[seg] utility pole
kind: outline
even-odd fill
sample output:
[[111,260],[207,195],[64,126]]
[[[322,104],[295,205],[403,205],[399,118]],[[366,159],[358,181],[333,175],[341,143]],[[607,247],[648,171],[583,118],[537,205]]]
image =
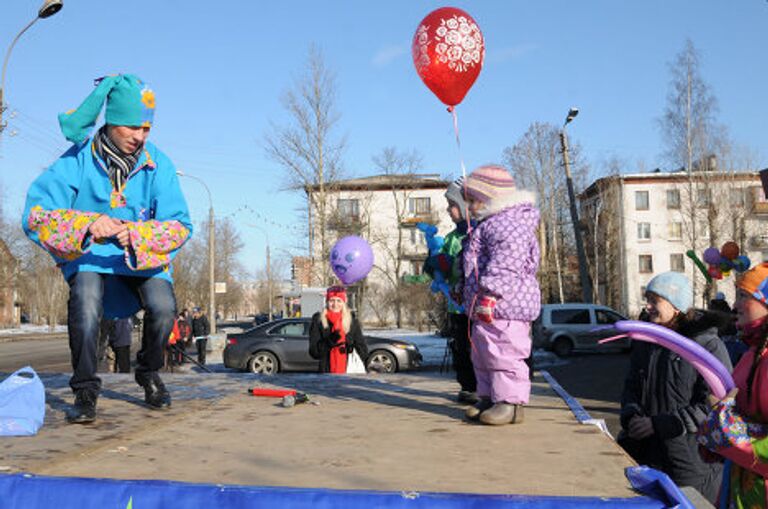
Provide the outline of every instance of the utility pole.
[[577,252],[580,279],[582,290],[582,298],[585,303],[592,303],[592,286],[587,266],[587,261],[582,239],[580,224],[573,185],[570,167],[568,145],[566,131],[566,125],[575,118],[578,113],[578,108],[572,108],[569,112],[560,134],[562,153],[566,175],[566,180],[570,206],[570,213],[573,225]]
[[215,294],[215,280],[214,276],[215,262],[215,255],[214,251],[215,239],[215,231],[214,212],[212,200],[209,209],[209,243],[208,247],[209,275],[209,308],[210,326],[211,334],[216,334],[216,317]]
[[270,249],[269,242],[267,242],[266,251],[266,268],[267,272],[268,284],[268,303],[269,309],[268,316],[270,323],[273,319],[273,294],[272,277],[270,261]]

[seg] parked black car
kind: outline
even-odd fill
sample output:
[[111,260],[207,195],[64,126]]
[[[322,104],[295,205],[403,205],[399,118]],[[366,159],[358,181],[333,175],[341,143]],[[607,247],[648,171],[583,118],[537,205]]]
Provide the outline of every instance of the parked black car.
[[[297,371],[318,372],[318,361],[309,356],[309,331],[311,318],[294,318],[277,320],[260,325],[241,333],[228,333],[223,357],[225,367],[261,374],[273,374],[281,372]],[[417,368],[423,359],[416,345],[407,341],[375,337],[365,335],[369,353],[365,363],[368,370],[389,373]]]

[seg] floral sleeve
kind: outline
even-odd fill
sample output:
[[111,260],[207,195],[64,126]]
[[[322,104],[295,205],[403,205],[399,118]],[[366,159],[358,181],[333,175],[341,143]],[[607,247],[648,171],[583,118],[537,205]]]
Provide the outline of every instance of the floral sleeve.
[[126,264],[133,270],[137,271],[164,267],[169,265],[172,259],[172,254],[183,245],[189,235],[190,231],[177,220],[165,221],[150,220],[127,223],[129,235],[129,247],[126,252]]
[[760,423],[749,422],[737,411],[733,400],[717,403],[706,419],[701,425],[698,434],[698,440],[700,444],[741,466],[754,472],[764,477],[768,476],[768,426]]
[[89,227],[101,214],[85,212],[69,209],[45,210],[39,206],[35,206],[30,211],[27,221],[28,230],[35,232],[41,246],[56,257],[68,261],[74,260],[88,251],[90,247]]

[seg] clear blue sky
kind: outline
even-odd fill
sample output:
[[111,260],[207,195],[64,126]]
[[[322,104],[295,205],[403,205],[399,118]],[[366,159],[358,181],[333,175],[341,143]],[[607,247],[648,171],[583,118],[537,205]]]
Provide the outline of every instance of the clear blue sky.
[[[19,215],[28,183],[67,146],[56,124],[56,114],[76,106],[92,89],[92,79],[108,73],[132,72],[149,82],[157,94],[157,113],[151,139],[173,159],[179,168],[208,182],[217,216],[233,215],[241,223],[262,225],[262,230],[242,226],[246,247],[242,261],[252,270],[263,265],[266,230],[274,253],[304,243],[297,235],[248,211],[235,212],[246,204],[278,224],[297,224],[301,195],[281,191],[282,170],[264,154],[261,142],[271,120],[282,125],[286,120],[278,98],[301,71],[310,43],[316,43],[337,75],[340,120],[338,135],[349,136],[344,166],[349,174],[359,176],[373,173],[372,156],[386,146],[422,152],[425,171],[457,175],[461,172],[450,116],[415,74],[410,53],[411,39],[419,21],[433,9],[450,4],[470,12],[484,33],[487,51],[485,65],[475,85],[458,109],[464,158],[468,167],[501,160],[502,149],[515,143],[532,121],[562,122],[569,107],[578,106],[582,112],[570,128],[571,141],[580,143],[593,168],[613,155],[627,161],[626,171],[665,165],[656,121],[664,108],[669,79],[668,65],[689,36],[702,54],[702,73],[720,102],[720,120],[729,127],[733,140],[754,150],[761,167],[768,166],[767,41],[768,1],[756,0],[534,1],[497,0],[444,2],[407,0],[370,1],[282,1],[229,0],[216,3],[174,0],[65,0],[65,8],[53,18],[39,21],[21,38],[11,57],[5,86],[9,113],[17,111],[0,143],[0,186],[7,216]],[[35,15],[41,0],[4,0],[0,6],[0,49],[4,54],[14,35]],[[200,184],[185,178],[183,184],[195,222],[206,218],[208,200]]]

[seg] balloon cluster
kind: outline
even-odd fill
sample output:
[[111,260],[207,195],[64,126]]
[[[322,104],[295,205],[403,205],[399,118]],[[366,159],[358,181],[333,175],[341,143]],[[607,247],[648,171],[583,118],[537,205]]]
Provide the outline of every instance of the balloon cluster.
[[[729,276],[733,270],[739,273],[744,272],[749,269],[751,262],[747,256],[741,255],[739,246],[734,241],[728,241],[719,249],[715,247],[709,247],[703,253],[703,262],[697,257],[695,253],[691,250],[686,253],[694,262],[708,281],[715,279],[719,280]],[[704,262],[708,265],[706,268]]]
[[425,236],[427,244],[429,256],[427,263],[427,269],[433,280],[431,286],[431,291],[434,293],[441,292],[455,309],[463,310],[462,306],[455,302],[451,295],[450,286],[447,280],[450,276],[453,265],[453,260],[447,254],[439,253],[444,243],[444,238],[436,235],[437,231],[437,227],[431,224],[420,222],[416,226]]

